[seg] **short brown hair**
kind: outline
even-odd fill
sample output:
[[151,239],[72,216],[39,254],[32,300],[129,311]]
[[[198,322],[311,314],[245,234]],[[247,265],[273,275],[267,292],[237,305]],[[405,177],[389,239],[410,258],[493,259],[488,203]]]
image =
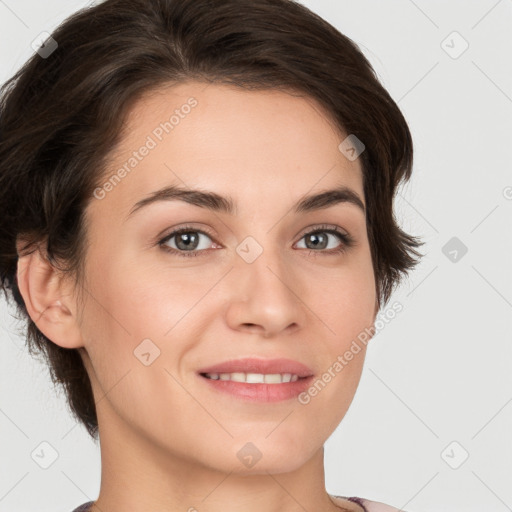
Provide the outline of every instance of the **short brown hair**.
[[59,46],[44,58],[36,53],[2,88],[0,98],[0,281],[5,296],[9,290],[25,323],[27,344],[31,354],[42,353],[48,364],[52,381],[63,386],[70,410],[94,439],[98,439],[98,424],[91,384],[78,350],[61,348],[43,335],[30,318],[17,285],[17,236],[27,239],[23,254],[42,246],[51,264],[74,279],[77,288],[82,281],[87,242],[83,213],[105,173],[105,161],[117,143],[129,108],[141,95],[156,87],[190,80],[229,84],[254,90],[275,89],[298,92],[319,102],[344,133],[353,134],[366,145],[361,157],[367,217],[367,229],[380,307],[387,302],[394,288],[422,256],[416,249],[423,243],[399,229],[393,213],[393,202],[399,183],[411,178],[413,149],[411,133],[399,108],[378,80],[375,71],[354,42],[295,0],[110,0],[72,15],[51,34]]

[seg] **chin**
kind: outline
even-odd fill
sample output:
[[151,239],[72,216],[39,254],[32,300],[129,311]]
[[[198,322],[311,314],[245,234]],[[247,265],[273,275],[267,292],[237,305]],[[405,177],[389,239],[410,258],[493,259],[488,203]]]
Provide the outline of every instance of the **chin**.
[[235,472],[241,474],[250,474],[254,475],[271,473],[273,474],[293,472],[302,466],[318,451],[318,447],[311,448],[306,441],[301,442],[296,440],[291,441],[292,437],[283,430],[282,436],[277,436],[277,432],[273,432],[267,439],[268,432],[260,436],[249,437],[248,440],[236,441],[233,442],[233,455],[239,463],[234,469]]

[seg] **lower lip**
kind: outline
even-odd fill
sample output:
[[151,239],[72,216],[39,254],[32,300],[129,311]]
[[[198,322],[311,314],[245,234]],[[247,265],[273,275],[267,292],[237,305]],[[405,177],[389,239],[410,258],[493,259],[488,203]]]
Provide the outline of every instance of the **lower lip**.
[[304,391],[310,386],[313,376],[302,378],[294,382],[279,383],[275,384],[237,382],[229,380],[210,379],[200,374],[200,378],[215,389],[223,393],[227,393],[242,399],[255,402],[275,402],[292,399]]

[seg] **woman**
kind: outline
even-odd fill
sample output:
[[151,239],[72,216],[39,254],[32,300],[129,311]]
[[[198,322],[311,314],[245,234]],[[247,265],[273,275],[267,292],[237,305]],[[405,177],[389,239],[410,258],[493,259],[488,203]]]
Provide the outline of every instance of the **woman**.
[[405,119],[356,45],[307,8],[289,0],[108,0],[68,18],[37,53],[3,88],[0,116],[0,268],[3,290],[11,295],[26,321],[28,346],[46,355],[53,380],[64,387],[71,412],[101,444],[102,472],[99,497],[78,507],[75,512],[218,510],[296,511],[301,510],[390,512],[398,509],[371,500],[328,495],[324,484],[323,445],[346,414],[356,391],[376,315],[387,303],[394,288],[418,261],[420,241],[402,231],[393,217],[393,200],[398,185],[411,177],[413,144]]

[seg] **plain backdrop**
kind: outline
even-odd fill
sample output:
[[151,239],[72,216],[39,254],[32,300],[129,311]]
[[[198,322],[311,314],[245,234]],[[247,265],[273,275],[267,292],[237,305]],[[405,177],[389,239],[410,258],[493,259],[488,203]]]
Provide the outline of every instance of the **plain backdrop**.
[[[359,496],[401,507],[408,512],[502,512],[512,509],[512,257],[512,169],[510,155],[512,139],[512,1],[340,0],[303,0],[305,4],[355,41],[372,63],[380,79],[405,114],[413,135],[416,153],[412,180],[397,196],[396,215],[403,228],[425,240],[423,261],[389,302],[399,301],[404,308],[370,342],[360,385],[347,415],[326,443],[326,486],[330,494]],[[54,390],[45,367],[28,356],[11,311],[2,299],[0,306],[0,512],[68,512],[81,503],[98,497],[100,468],[99,448],[69,414],[62,395]],[[43,31],[51,32],[65,17],[88,3],[75,0],[0,0],[0,82],[6,81],[32,53],[31,42]],[[56,461],[46,469],[37,464],[31,454],[48,443],[55,449]]]

